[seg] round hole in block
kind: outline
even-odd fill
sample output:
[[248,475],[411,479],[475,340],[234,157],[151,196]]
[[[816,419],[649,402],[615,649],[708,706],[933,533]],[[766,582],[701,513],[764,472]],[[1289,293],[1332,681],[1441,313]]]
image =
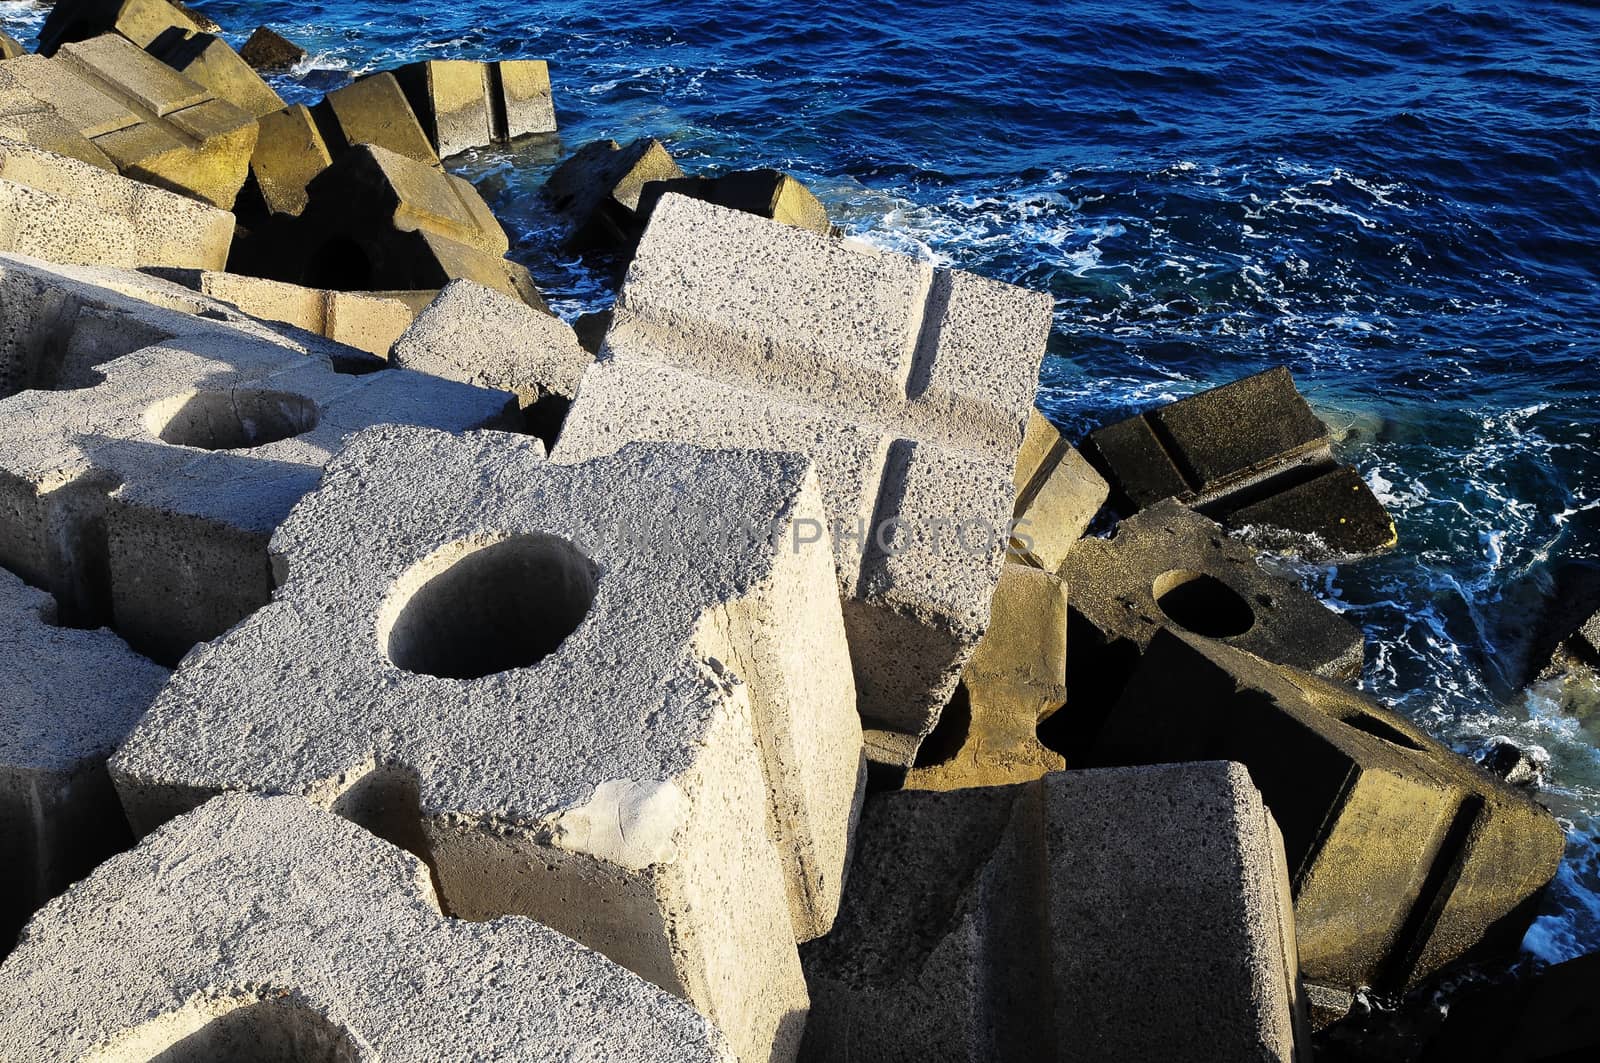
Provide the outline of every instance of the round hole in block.
[[380,640],[391,662],[404,671],[443,678],[473,679],[535,664],[556,650],[587,616],[596,592],[597,576],[594,563],[569,542],[551,535],[528,534],[493,540],[463,540],[439,552],[407,573],[391,596],[380,625]]
[[1158,577],[1152,588],[1152,593],[1161,612],[1176,625],[1195,634],[1211,638],[1228,638],[1246,633],[1254,626],[1255,616],[1250,604],[1232,588],[1221,580],[1207,574],[1188,570],[1172,570]]
[[233,389],[192,391],[155,403],[144,415],[148,430],[165,443],[208,450],[232,450],[256,447],[298,436],[316,428],[321,415],[314,401],[294,393],[267,389],[237,388]]

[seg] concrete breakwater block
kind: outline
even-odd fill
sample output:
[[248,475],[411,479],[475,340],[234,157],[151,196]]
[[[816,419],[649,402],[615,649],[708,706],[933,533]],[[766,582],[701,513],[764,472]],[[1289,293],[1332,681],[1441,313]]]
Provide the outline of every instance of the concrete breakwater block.
[[1528,797],[1457,756],[1400,717],[1348,688],[1195,635],[1159,632],[1086,758],[1091,764],[1112,765],[1183,761],[1199,755],[1228,757],[1246,765],[1282,830],[1294,887],[1301,967],[1307,982],[1346,991],[1366,985],[1384,993],[1407,989],[1473,949],[1515,948],[1526,926],[1531,899],[1552,879],[1564,849],[1564,834],[1554,818]]
[[941,790],[1024,782],[1067,767],[1060,754],[1045,747],[1037,737],[1039,724],[1062,707],[1068,697],[1065,684],[1068,655],[1068,603],[1065,585],[1055,575],[1021,563],[1004,565],[991,604],[989,626],[962,672],[961,683],[934,730],[924,742],[904,784],[906,788]]
[[381,72],[364,77],[330,93],[310,110],[335,157],[357,145],[373,145],[436,168],[440,166],[439,158],[393,72]]
[[1070,755],[1085,736],[1092,736],[1119,695],[1154,636],[1164,628],[1190,632],[1324,677],[1353,682],[1359,678],[1365,653],[1362,631],[1290,580],[1262,569],[1252,548],[1233,539],[1216,523],[1173,501],[1166,500],[1120,522],[1112,539],[1089,538],[1080,543],[1059,569],[1070,596],[1073,653],[1068,658],[1069,711],[1054,718],[1052,745]]
[[254,116],[213,94],[148,54],[123,37],[109,34],[63,47],[53,60],[29,55],[7,62],[0,74],[13,86],[48,104],[112,160],[123,175],[183,194],[228,210],[244,181],[258,132]]
[[989,1061],[1214,1060],[1220,1063],[1307,1058],[1296,982],[1294,926],[1280,837],[1246,771],[1236,764],[1209,762],[1150,768],[1056,773],[1026,784],[942,793],[909,792],[874,795],[864,808],[849,885],[835,930],[801,950],[813,1001],[803,1061]]
[[1019,453],[1015,476],[1016,502],[1013,515],[1016,527],[1011,550],[1022,559],[1049,572],[1058,572],[1069,553],[1081,539],[1109,497],[1109,486],[1094,468],[1062,437],[1058,429],[1037,410],[1031,411]]
[[259,118],[259,136],[250,161],[249,179],[241,192],[236,210],[242,215],[277,214],[300,216],[309,201],[308,187],[311,181],[331,165],[332,154],[308,107],[304,105],[295,105]]
[[216,269],[225,264],[233,237],[234,219],[230,214],[207,204],[126,178],[84,162],[0,137],[0,251],[22,254],[64,263],[130,267],[143,266]]
[[524,135],[557,132],[547,61],[539,60],[510,60],[484,63],[461,60],[435,60],[407,64],[392,72],[437,155],[442,158],[494,143],[506,143]]
[[257,26],[240,50],[240,56],[253,68],[259,71],[276,71],[287,70],[308,55],[304,49],[268,27]]
[[0,68],[0,137],[7,141],[27,145],[74,159],[114,174],[119,172],[115,163],[49,105],[20,87]]
[[675,193],[813,231],[826,237],[832,233],[832,226],[825,207],[803,183],[790,175],[772,168],[736,172],[713,178],[689,177],[647,183],[641,193],[638,213],[647,220],[663,195]]
[[574,467],[545,462],[538,442],[501,433],[448,434],[387,426],[358,434],[273,536],[276,601],[189,657],[115,759],[112,772],[134,827],[141,832],[225,789],[301,793],[426,856],[448,912],[469,919],[529,914],[691,1001],[718,1023],[745,1060],[791,1059],[807,1003],[794,942],[826,932],[838,905],[864,773],[848,657],[827,542],[796,534],[803,522],[821,520],[821,494],[801,456],[642,444]]
[[[56,596],[68,621],[110,625],[135,648],[159,660],[173,662],[196,642],[219,634],[269,599],[272,586],[265,544],[272,530],[317,478],[345,434],[374,423],[411,422],[455,431],[499,422],[511,396],[415,374],[340,375],[324,355],[286,346],[265,326],[186,317],[11,260],[0,271],[0,297],[8,301],[9,340],[0,373],[33,388],[0,401],[0,563]],[[179,296],[221,306],[178,288]]]
[[646,184],[684,178],[685,174],[658,140],[639,138],[625,147],[613,140],[595,141],[578,150],[551,175],[541,192],[553,212],[565,219],[567,245],[580,250],[633,247],[644,231],[646,218],[639,206]]
[[1295,549],[1313,556],[1356,556],[1388,549],[1397,541],[1393,521],[1360,475],[1333,459],[1330,431],[1300,396],[1287,369],[1280,367],[1210,390],[1092,432],[1084,444],[1084,455],[1106,475],[1114,490],[1114,502],[1128,512],[1171,498],[1189,504],[1229,527],[1257,529],[1269,543],[1276,536]]
[[131,844],[132,839],[104,763],[142,714],[167,678],[167,670],[136,654],[108,631],[67,629],[56,624],[54,600],[0,568],[0,635],[6,672],[5,687],[0,694],[0,868],[0,956],[31,913],[108,856]]
[[733,210],[670,194],[661,200],[631,268],[598,363],[587,372],[554,455],[569,462],[615,450],[631,440],[662,440],[712,446],[755,446],[806,453],[816,462],[828,509],[860,703],[873,759],[904,767],[953,694],[962,666],[981,636],[1009,537],[1015,467],[1051,317],[1051,297],[967,274],[941,271],[904,256],[868,251]]
[[212,33],[188,34],[175,28],[160,35],[145,48],[149,53],[209,91],[218,98],[229,102],[257,118],[282,110],[286,104],[251,66],[224,41]]
[[189,1061],[232,1059],[312,1060],[340,1063],[374,1060],[641,1061],[727,1063],[734,1058],[719,1031],[687,1005],[558,933],[524,918],[472,924],[443,917],[425,869],[415,858],[298,799],[233,795],[219,798],[107,863],[36,917],[16,952],[0,969],[0,1036],[13,1063],[65,1063],[83,1059]]
[[217,32],[214,24],[205,25],[191,13],[165,0],[57,0],[39,32],[38,53],[44,56],[52,56],[64,45],[78,42],[108,33],[118,33],[142,49],[166,32],[175,28],[186,34]]

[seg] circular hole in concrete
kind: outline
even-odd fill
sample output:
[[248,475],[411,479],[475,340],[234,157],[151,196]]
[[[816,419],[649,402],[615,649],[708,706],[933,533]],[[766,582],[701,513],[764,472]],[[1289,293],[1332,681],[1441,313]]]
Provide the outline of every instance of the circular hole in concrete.
[[150,408],[144,417],[149,431],[165,443],[209,450],[230,450],[252,448],[286,439],[314,430],[321,416],[315,402],[299,394],[265,389],[239,388],[235,389],[193,391],[161,401]]
[[1196,634],[1212,638],[1226,638],[1247,633],[1255,624],[1255,615],[1248,602],[1223,581],[1207,574],[1186,570],[1172,570],[1158,577],[1151,590],[1161,612],[1176,625]]
[[392,663],[409,672],[445,678],[472,679],[533,665],[556,650],[584,619],[593,603],[597,581],[594,564],[569,542],[553,536],[523,535],[487,542],[472,540],[456,543],[423,562],[404,577],[386,609],[379,636]]

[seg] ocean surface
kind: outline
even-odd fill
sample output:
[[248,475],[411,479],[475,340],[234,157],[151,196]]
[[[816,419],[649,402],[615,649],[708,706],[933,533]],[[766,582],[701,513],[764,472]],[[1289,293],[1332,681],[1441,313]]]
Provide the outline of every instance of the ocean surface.
[[[312,57],[275,83],[289,100],[310,100],[356,74],[420,58],[545,58],[551,62],[562,139],[474,153],[451,162],[485,192],[556,309],[569,318],[610,303],[607,277],[559,253],[534,192],[562,156],[594,138],[660,137],[689,171],[778,166],[808,181],[845,231],[883,247],[1054,293],[1057,313],[1037,401],[1069,433],[1278,364],[1286,364],[1399,522],[1400,547],[1384,558],[1324,567],[1288,561],[1284,567],[1365,628],[1370,649],[1362,685],[1465,753],[1501,734],[1549,754],[1542,799],[1569,829],[1568,859],[1524,945],[1530,957],[1550,962],[1600,949],[1600,716],[1499,682],[1553,565],[1600,558],[1600,5],[1590,2],[1379,2],[920,0],[836,7],[729,0],[645,0],[607,4],[505,0],[197,0],[237,45],[262,22],[306,46]],[[30,44],[44,9],[4,0],[0,18]]]

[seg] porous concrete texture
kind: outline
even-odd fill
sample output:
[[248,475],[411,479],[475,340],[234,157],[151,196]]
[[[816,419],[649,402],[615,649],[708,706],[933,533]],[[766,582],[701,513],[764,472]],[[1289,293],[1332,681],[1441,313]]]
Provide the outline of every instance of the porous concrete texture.
[[647,219],[663,195],[675,193],[813,231],[824,236],[832,234],[832,226],[825,207],[802,182],[788,174],[771,169],[734,172],[718,177],[690,177],[646,183],[641,193],[638,214]]
[[426,870],[415,858],[296,798],[221,797],[109,862],[38,915],[17,951],[0,969],[0,1034],[12,1063],[157,1060],[179,1063],[225,1059],[414,1062],[448,1060],[729,1062],[734,1058],[720,1033],[692,1008],[570,939],[527,919],[462,922],[442,916]]
[[393,73],[382,72],[366,76],[330,93],[311,110],[324,138],[335,157],[357,145],[373,145],[434,167],[440,166],[439,158]]
[[14,85],[0,67],[0,138],[28,145],[72,158],[112,173],[118,173],[116,164],[76,128],[66,121],[53,107]]
[[249,203],[254,209],[294,216],[303,213],[309,199],[307,188],[311,181],[331,165],[332,154],[306,105],[293,105],[259,119],[259,136],[250,161],[250,179],[240,199],[240,211],[246,210],[247,199],[259,198],[260,204]]
[[653,139],[638,139],[624,147],[614,140],[595,141],[578,150],[552,174],[541,192],[552,210],[565,220],[568,245],[581,250],[631,248],[643,233],[646,219],[640,211],[640,198],[647,183],[677,179],[685,176],[663,144]]
[[307,56],[303,48],[266,26],[258,26],[240,49],[240,55],[252,68],[262,71],[285,71]]
[[1291,665],[1328,678],[1354,682],[1361,676],[1365,640],[1360,630],[1293,581],[1262,568],[1254,551],[1209,519],[1169,499],[1121,521],[1112,538],[1086,538],[1069,555],[1059,571],[1068,588],[1073,652],[1068,661],[1069,709],[1052,720],[1050,742],[1071,760],[1079,742],[1092,736],[1138,664],[1138,658],[1159,630],[1175,629],[1214,639],[1274,662]]
[[1036,410],[1030,413],[1018,459],[1014,482],[1017,498],[1013,513],[1016,529],[1011,548],[1020,558],[1047,571],[1057,572],[1070,552],[1080,541],[1107,500],[1110,487],[1043,414]]
[[1346,687],[1194,635],[1163,631],[1153,639],[1137,672],[1088,753],[1087,763],[1111,765],[1180,761],[1203,755],[1235,759],[1247,767],[1283,831],[1294,886],[1301,969],[1306,981],[1346,991],[1368,985],[1380,992],[1397,992],[1414,986],[1472,948],[1514,950],[1526,927],[1531,900],[1555,874],[1565,842],[1557,820],[1525,795],[1452,753],[1403,718]]
[[547,463],[537,442],[499,432],[449,434],[383,426],[357,434],[271,540],[280,584],[274,602],[188,658],[114,761],[112,773],[136,830],[144,830],[224,789],[301,793],[427,855],[450,913],[475,920],[510,913],[536,917],[695,1003],[721,1027],[746,1061],[791,1058],[807,1004],[794,943],[827,931],[837,908],[865,769],[829,543],[799,533],[823,516],[820,489],[802,456],[643,444],[575,467]]
[[40,30],[38,47],[39,55],[52,56],[61,46],[112,32],[119,34],[142,48],[170,29],[177,28],[186,34],[212,31],[190,13],[165,0],[57,0]]
[[145,50],[220,98],[259,118],[283,110],[285,103],[251,66],[223,40],[211,33],[187,34],[175,28],[158,36]]
[[1287,368],[1278,367],[1190,397],[1092,432],[1084,444],[1085,456],[1104,473],[1114,489],[1114,501],[1125,510],[1136,510],[1172,497],[1191,505],[1233,529],[1253,529],[1267,544],[1287,547],[1310,556],[1357,556],[1388,549],[1397,542],[1393,520],[1356,471],[1338,464],[1332,453],[1330,431],[1301,397]]
[[1050,324],[1051,298],[971,275],[941,271],[907,257],[861,250],[797,228],[670,194],[660,201],[618,301],[600,360],[585,376],[554,456],[570,462],[613,451],[630,440],[665,440],[711,446],[758,446],[804,452],[816,461],[828,507],[860,701],[873,759],[904,768],[956,688],[961,667],[982,634],[1009,533],[1015,465]]
[[869,798],[858,832],[857,855],[839,920],[830,935],[801,949],[813,1002],[802,1059],[810,1061],[971,1061],[975,1063],[1129,1060],[1247,1061],[1304,1059],[1308,1050],[1296,984],[1294,927],[1280,837],[1247,773],[1237,764],[1211,762],[1138,769],[1055,773],[1033,783],[941,793],[884,793]]
[[0,61],[14,58],[27,53],[25,49],[15,38],[0,30]]
[[388,357],[394,366],[513,393],[524,410],[549,423],[550,433],[539,432],[542,438],[553,440],[592,356],[580,346],[575,331],[558,317],[464,279],[448,285],[393,345]]
[[1060,754],[1043,746],[1037,735],[1038,724],[1063,706],[1067,697],[1068,604],[1065,586],[1057,576],[1025,564],[1004,565],[991,604],[989,626],[963,671],[956,693],[919,751],[917,761],[905,780],[906,788],[944,790],[977,786],[992,786],[1029,781],[1067,766]]
[[135,653],[108,631],[67,629],[57,624],[54,600],[0,568],[0,657],[5,661],[5,690],[0,695],[0,868],[0,957],[31,913],[108,856],[131,844],[131,836],[104,764],[168,678],[167,671]]
[[225,264],[235,229],[230,213],[186,197],[129,179],[81,161],[0,137],[0,250],[64,263],[129,267],[150,266],[215,269]]
[[[0,403],[0,564],[53,593],[72,623],[109,624],[134,647],[159,660],[172,663],[196,642],[219,634],[271,597],[267,537],[297,499],[313,486],[344,435],[369,424],[399,421],[457,430],[499,423],[512,399],[509,395],[411,373],[339,374],[317,343],[296,349],[271,330],[235,312],[237,322],[188,317],[61,276],[60,271],[7,259],[0,273],[0,298],[6,299],[8,333],[1,393],[30,386]],[[222,307],[216,301],[170,286],[198,307]],[[163,282],[134,274],[140,284],[154,289]]]
[[442,158],[494,143],[505,143],[524,135],[556,132],[557,127],[547,63],[542,60],[511,60],[483,63],[461,60],[433,60],[409,64],[392,71],[435,151]]
[[34,55],[8,61],[0,71],[0,86],[23,90],[51,107],[115,163],[123,175],[229,209],[244,181],[258,132],[255,118],[163,64],[120,35],[108,34],[63,47],[53,60]]

